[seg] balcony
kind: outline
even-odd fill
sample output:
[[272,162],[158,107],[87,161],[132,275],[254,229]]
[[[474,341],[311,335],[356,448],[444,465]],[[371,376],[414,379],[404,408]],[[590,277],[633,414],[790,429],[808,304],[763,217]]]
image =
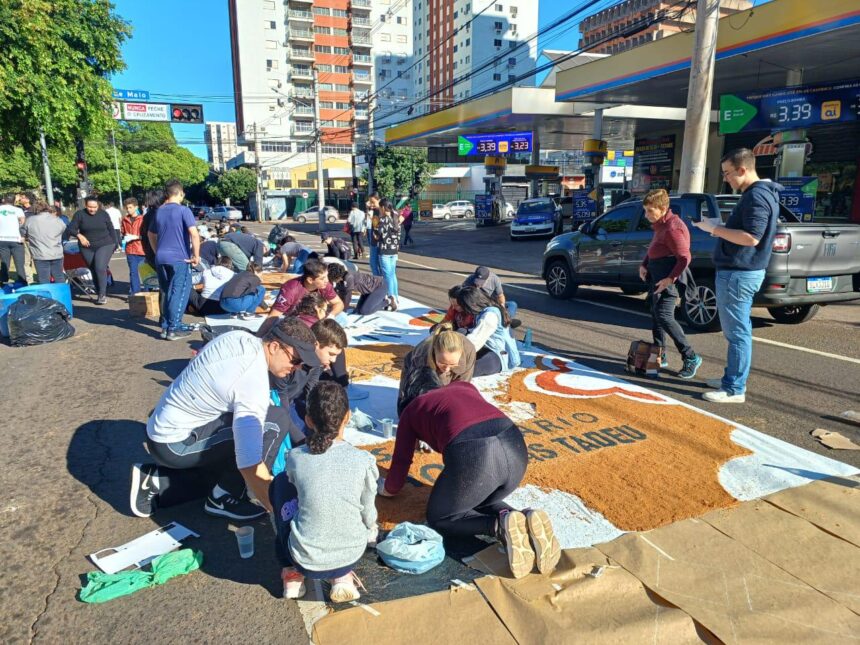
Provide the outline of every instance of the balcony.
[[313,32],[309,30],[293,29],[292,28],[288,30],[287,36],[289,41],[306,41],[313,42],[314,38]]
[[372,23],[370,19],[365,17],[353,16],[351,20],[352,26],[357,27],[372,27]]
[[369,112],[368,110],[356,109],[355,112],[355,119],[358,120],[367,120],[369,117]]
[[359,84],[372,84],[372,78],[371,74],[367,73],[355,73],[353,79],[354,77],[354,83]]
[[371,0],[352,0],[351,5],[351,9],[368,10],[368,12],[371,8]]
[[372,66],[372,58],[370,55],[358,54],[353,54],[353,61],[354,65],[365,65]]
[[308,48],[303,48],[291,47],[288,52],[290,59],[295,60],[301,60],[314,61],[314,54],[312,50]]
[[290,20],[310,22],[313,23],[313,15],[312,11],[288,9],[287,15]]
[[289,0],[290,6],[309,6],[313,5],[313,0]]
[[293,118],[298,118],[307,119],[305,118],[314,119],[314,111],[312,107],[305,106],[297,106],[293,113]]
[[295,87],[292,92],[292,94],[294,97],[306,99],[313,99],[313,92],[311,88],[307,87]]
[[314,128],[311,124],[295,123],[291,130],[291,135],[299,137],[308,137],[313,136],[314,132]]

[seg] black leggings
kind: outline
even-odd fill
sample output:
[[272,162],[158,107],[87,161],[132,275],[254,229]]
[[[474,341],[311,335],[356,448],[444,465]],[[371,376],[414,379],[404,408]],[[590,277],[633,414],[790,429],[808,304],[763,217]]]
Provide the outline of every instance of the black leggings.
[[107,276],[109,263],[116,247],[112,245],[107,245],[94,248],[81,246],[80,249],[81,254],[92,274],[95,287],[99,297],[105,297],[107,292]]
[[521,431],[507,417],[478,423],[462,431],[445,449],[443,455],[444,468],[434,486],[427,505],[427,523],[444,536],[494,536],[498,512],[511,508],[502,501],[519,486],[525,473],[528,460],[527,450]]
[[[235,497],[239,497],[245,492],[245,483],[236,463],[232,425],[233,413],[226,413],[217,419],[193,431],[186,440],[169,444],[154,442],[147,436],[147,445],[153,459],[158,466],[159,486],[158,507],[167,507],[207,497],[216,484]],[[270,406],[265,420],[262,446],[263,462],[271,470],[282,440],[292,425],[288,411],[281,407]]]
[[364,233],[356,233],[354,232],[350,234],[352,244],[354,259],[359,258],[364,252],[362,240]]
[[385,303],[385,299],[387,295],[387,287],[384,282],[369,294],[361,295],[352,313],[360,315],[369,315],[381,310]]
[[654,343],[664,348],[666,344],[665,335],[669,335],[679,352],[686,361],[695,358],[695,353],[688,341],[682,328],[675,318],[676,301],[678,297],[677,289],[674,284],[658,294],[654,294],[654,285],[651,285],[650,293],[651,297],[652,331]]
[[189,295],[189,305],[194,309],[194,313],[203,317],[216,315],[224,313],[219,300],[214,300],[205,298],[196,290],[192,289]]
[[485,347],[477,352],[475,366],[473,374],[474,377],[490,375],[500,373],[502,370],[501,362],[497,354]]

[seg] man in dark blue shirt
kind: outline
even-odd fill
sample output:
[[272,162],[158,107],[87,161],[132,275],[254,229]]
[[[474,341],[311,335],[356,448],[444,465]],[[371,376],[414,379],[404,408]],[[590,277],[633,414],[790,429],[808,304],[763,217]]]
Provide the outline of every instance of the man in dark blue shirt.
[[706,219],[695,225],[718,239],[713,256],[716,269],[716,299],[721,326],[728,343],[727,364],[720,382],[708,382],[717,390],[703,394],[704,399],[713,402],[743,403],[752,358],[752,336],[751,309],[754,296],[761,287],[770,258],[778,221],[780,185],[773,182],[761,180],[755,170],[755,155],[748,148],[741,148],[724,155],[721,166],[723,177],[733,190],[742,192],[742,196],[723,226]]
[[234,269],[238,271],[244,271],[248,263],[253,260],[258,266],[262,266],[265,249],[262,241],[244,230],[230,233],[223,237],[219,245],[219,250],[222,255],[226,255],[233,260]]

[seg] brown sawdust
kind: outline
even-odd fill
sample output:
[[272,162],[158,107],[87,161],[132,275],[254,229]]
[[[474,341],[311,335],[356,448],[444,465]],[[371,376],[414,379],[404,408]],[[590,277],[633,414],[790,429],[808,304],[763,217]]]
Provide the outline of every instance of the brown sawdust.
[[260,277],[262,285],[268,290],[280,289],[281,286],[286,282],[298,276],[297,274],[286,273],[282,272],[263,272]]
[[386,376],[399,381],[404,359],[406,355],[412,350],[412,346],[405,344],[373,344],[349,347],[345,350],[346,354],[346,359],[351,381],[364,381],[372,379],[376,375]]

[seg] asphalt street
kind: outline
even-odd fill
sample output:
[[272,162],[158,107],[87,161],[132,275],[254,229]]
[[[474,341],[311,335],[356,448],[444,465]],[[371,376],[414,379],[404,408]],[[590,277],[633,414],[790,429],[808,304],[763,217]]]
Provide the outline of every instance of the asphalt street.
[[[0,367],[4,374],[5,431],[0,434],[0,485],[5,493],[0,509],[0,576],[0,642],[225,642],[251,638],[259,643],[305,640],[304,622],[295,604],[278,599],[280,584],[267,521],[257,522],[257,553],[250,561],[239,560],[230,526],[203,513],[201,504],[163,510],[150,519],[134,518],[128,510],[128,473],[131,462],[147,459],[143,446],[145,420],[161,393],[192,356],[190,343],[159,341],[155,322],[128,316],[125,298],[127,270],[124,258],[118,254],[110,265],[117,281],[107,307],[75,299],[75,338],[31,349],[0,346]],[[670,374],[657,380],[634,379],[650,387],[804,448],[860,466],[860,453],[825,449],[808,435],[816,427],[836,430],[860,442],[860,430],[834,418],[844,410],[857,409],[860,394],[860,304],[825,307],[815,320],[796,326],[776,325],[763,310],[755,312],[754,362],[746,405],[719,406],[701,401],[705,379],[721,374],[726,345],[720,333],[692,334],[693,347],[706,359],[698,380],[689,383]],[[402,294],[440,308],[447,305],[446,291],[480,263],[497,270],[510,298],[518,301],[524,326],[533,329],[535,342],[607,373],[622,375],[629,341],[650,336],[650,321],[642,297],[628,297],[615,290],[582,289],[575,300],[557,301],[547,297],[538,273],[545,241],[509,242],[506,228],[475,229],[471,221],[418,223],[412,230],[417,244],[401,252],[398,271]],[[207,554],[201,571],[105,605],[86,605],[75,598],[87,571],[93,570],[86,554],[123,543],[178,518],[203,536],[188,543]],[[313,224],[294,227],[303,241],[313,241]],[[256,233],[268,233],[270,224],[251,224]],[[669,354],[673,369],[680,368],[679,356]]]

